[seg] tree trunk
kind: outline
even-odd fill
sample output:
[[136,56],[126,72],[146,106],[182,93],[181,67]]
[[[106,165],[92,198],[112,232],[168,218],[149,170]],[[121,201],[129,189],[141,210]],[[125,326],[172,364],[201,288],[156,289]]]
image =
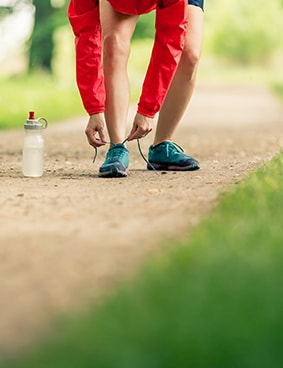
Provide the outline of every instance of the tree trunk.
[[40,69],[52,73],[52,59],[54,46],[53,35],[56,25],[53,18],[54,13],[55,9],[52,8],[50,0],[32,0],[35,7],[35,17],[34,28],[33,32],[31,36],[31,41],[29,53],[29,71],[32,71]]

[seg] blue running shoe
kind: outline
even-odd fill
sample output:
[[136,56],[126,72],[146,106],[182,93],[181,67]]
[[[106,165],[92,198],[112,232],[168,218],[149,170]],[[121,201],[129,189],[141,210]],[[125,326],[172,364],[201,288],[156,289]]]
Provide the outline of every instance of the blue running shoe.
[[129,152],[127,148],[122,144],[115,144],[109,149],[107,153],[106,158],[103,164],[99,169],[99,177],[109,178],[118,177],[126,177],[128,174],[129,156]]
[[153,170],[153,166],[156,170],[175,171],[189,171],[198,170],[200,167],[199,162],[192,157],[185,154],[182,148],[175,143],[169,141],[165,141],[155,146],[152,145],[149,147],[148,160],[150,164],[146,165],[148,170]]

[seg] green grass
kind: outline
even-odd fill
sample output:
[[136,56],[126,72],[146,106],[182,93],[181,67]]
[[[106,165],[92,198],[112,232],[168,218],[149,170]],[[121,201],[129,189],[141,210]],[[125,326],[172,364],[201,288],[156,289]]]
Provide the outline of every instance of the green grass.
[[133,103],[136,103],[140,95],[143,81],[145,76],[145,74],[150,57],[151,53],[152,41],[151,39],[145,39],[141,40],[133,41],[132,45],[131,52],[128,65],[128,69],[131,91],[131,99]]
[[[22,127],[28,115],[28,111],[35,110],[37,117],[42,116],[46,117],[50,123],[86,114],[81,101],[75,81],[75,69],[72,57],[73,55],[70,49],[73,45],[69,39],[70,35],[64,31],[61,35],[65,41],[63,44],[65,49],[64,54],[72,60],[65,64],[63,56],[55,58],[54,64],[55,68],[55,75],[53,76],[38,73],[30,76],[26,75],[15,77],[5,78],[1,77],[1,91],[5,91],[0,95],[0,129],[10,129]],[[150,55],[151,40],[146,40],[142,42],[137,41],[133,43],[131,56],[129,62],[129,75],[131,86],[131,99],[133,103],[137,101],[140,92],[145,69]]]
[[283,216],[283,152],[267,165],[250,175],[230,192],[223,194],[219,205],[185,242],[171,244],[171,250],[146,265],[135,281],[122,287],[98,309],[90,308],[88,312],[57,322],[57,332],[32,351],[14,361],[13,359],[0,364],[0,368],[94,368],[177,368],[181,367],[230,368],[281,368],[283,359],[283,292],[283,236],[282,232]]
[[[25,67],[26,61],[22,61],[23,65],[20,70],[23,74],[19,75],[20,71],[14,71],[8,66],[13,65],[13,60],[6,59],[1,66],[1,70],[0,81],[1,85],[0,108],[0,129],[7,129],[22,128],[30,110],[36,111],[36,117],[45,116],[50,124],[51,123],[85,114],[76,85],[75,80],[74,45],[74,38],[69,27],[64,27],[59,29],[56,35],[56,44],[55,53],[53,61],[54,74],[53,76],[42,73],[35,73],[31,75],[25,74]],[[19,50],[18,60],[24,60],[23,52]],[[9,57],[14,58],[15,54]]]
[[[29,110],[36,110],[36,116],[45,116],[50,123],[85,114],[76,85],[75,80],[74,49],[73,38],[69,28],[62,28],[56,37],[58,46],[56,50],[53,63],[54,69],[54,76],[39,74],[7,78],[1,77],[1,88],[3,92],[0,97],[0,129],[10,129],[22,127],[27,117]],[[198,76],[198,83],[254,83],[273,84],[274,79],[278,82],[278,71],[282,65],[268,68],[260,65],[243,66],[213,57],[204,50],[204,54],[201,60]],[[140,93],[146,69],[150,56],[152,39],[133,41],[128,67],[131,90],[131,103],[137,103]]]
[[274,92],[278,95],[282,102],[283,100],[283,82],[281,83],[275,83],[273,84],[273,88]]
[[28,116],[28,111],[34,110],[37,117],[42,116],[46,117],[50,123],[83,114],[84,112],[75,84],[66,86],[62,85],[54,78],[47,75],[37,74],[38,75],[17,77],[1,80],[1,88],[3,92],[0,97],[0,107],[1,111],[0,120],[0,129],[10,129],[22,127]]

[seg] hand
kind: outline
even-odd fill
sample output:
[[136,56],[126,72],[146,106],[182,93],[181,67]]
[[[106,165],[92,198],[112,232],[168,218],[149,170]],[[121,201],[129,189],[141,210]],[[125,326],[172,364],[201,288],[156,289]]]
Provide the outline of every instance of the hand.
[[133,124],[132,129],[128,137],[128,141],[134,140],[135,139],[139,139],[144,137],[152,131],[153,121],[153,119],[140,114],[141,113],[136,113]]
[[[104,129],[104,124],[103,113],[98,113],[100,114],[96,114],[90,115],[88,123],[86,128],[85,131],[89,144],[95,148],[105,145],[106,139]],[[99,137],[98,139],[96,136],[97,132]]]

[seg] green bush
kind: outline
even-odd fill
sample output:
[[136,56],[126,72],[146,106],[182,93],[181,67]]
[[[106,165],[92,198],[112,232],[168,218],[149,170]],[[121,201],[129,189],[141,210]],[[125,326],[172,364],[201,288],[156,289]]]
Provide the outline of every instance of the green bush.
[[50,123],[82,115],[84,112],[82,105],[75,83],[72,85],[63,85],[59,83],[57,79],[51,76],[37,73],[32,75],[17,77],[1,80],[1,86],[5,92],[0,97],[0,107],[1,111],[0,122],[0,129],[10,129],[23,127],[24,123],[28,116],[28,112],[34,110],[37,117],[42,116],[46,117]]
[[279,0],[263,0],[253,1],[239,0],[235,2],[224,0],[212,0],[207,4],[206,19],[207,24],[205,36],[205,45],[209,48],[212,53],[242,63],[265,62],[277,51],[283,47],[282,35],[283,33],[283,9]]
[[134,39],[138,40],[139,39],[153,38],[154,37],[155,29],[155,12],[150,12],[150,13],[143,15],[140,16],[134,33],[133,38]]
[[[81,101],[75,79],[74,52],[74,47],[73,36],[67,28],[60,30],[56,36],[57,42],[63,47],[56,47],[55,52],[55,57],[53,61],[54,69],[54,76],[42,73],[37,73],[15,77],[4,78],[0,80],[2,89],[5,93],[0,94],[0,108],[1,112],[0,121],[0,129],[9,129],[22,127],[28,115],[28,111],[35,110],[37,117],[44,115],[50,123],[86,114]],[[131,96],[132,102],[136,102],[139,96],[145,72],[150,55],[152,40],[133,41],[131,56],[129,62],[129,75],[131,82]]]

